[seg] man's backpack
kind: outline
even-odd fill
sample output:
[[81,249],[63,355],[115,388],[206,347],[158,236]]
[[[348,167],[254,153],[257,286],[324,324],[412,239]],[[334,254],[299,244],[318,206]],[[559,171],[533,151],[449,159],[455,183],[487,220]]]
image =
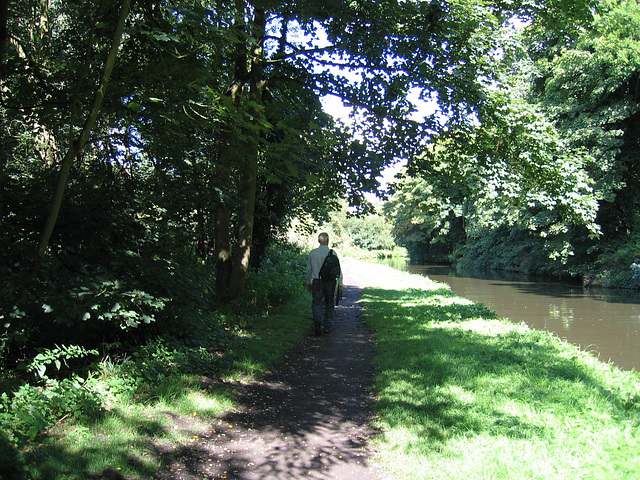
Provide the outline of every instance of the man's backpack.
[[340,273],[340,263],[338,257],[334,254],[333,250],[330,250],[324,261],[319,273],[320,278],[324,281],[331,281],[335,280],[339,277]]

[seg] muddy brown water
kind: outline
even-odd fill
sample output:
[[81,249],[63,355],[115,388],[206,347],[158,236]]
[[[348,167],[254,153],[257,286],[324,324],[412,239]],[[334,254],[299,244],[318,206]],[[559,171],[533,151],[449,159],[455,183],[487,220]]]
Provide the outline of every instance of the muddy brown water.
[[532,327],[553,332],[562,338],[596,355],[605,362],[611,362],[622,369],[640,371],[640,292],[624,290],[589,287],[545,280],[537,280],[527,276],[500,272],[477,272],[464,271],[448,266],[410,265],[405,262],[396,262],[389,264],[395,268],[427,276],[433,280],[449,284],[453,292],[462,297],[485,304],[500,316],[515,322],[523,322]]

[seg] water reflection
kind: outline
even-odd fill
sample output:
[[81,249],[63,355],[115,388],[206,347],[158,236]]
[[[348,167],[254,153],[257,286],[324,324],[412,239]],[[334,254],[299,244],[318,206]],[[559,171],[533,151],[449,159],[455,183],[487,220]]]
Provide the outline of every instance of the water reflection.
[[476,302],[484,303],[499,315],[515,322],[524,322],[533,327],[554,332],[559,336],[597,355],[604,361],[611,361],[621,368],[640,371],[640,292],[590,287],[538,279],[534,277],[511,273],[487,271],[462,271],[449,266],[408,265],[405,261],[390,264],[395,268],[424,275],[434,280],[449,284],[455,293]]

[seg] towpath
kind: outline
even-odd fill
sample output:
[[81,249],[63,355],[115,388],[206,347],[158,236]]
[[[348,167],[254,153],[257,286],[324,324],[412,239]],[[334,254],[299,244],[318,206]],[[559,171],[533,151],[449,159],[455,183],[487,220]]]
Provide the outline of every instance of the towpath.
[[[186,446],[164,452],[168,467],[156,477],[160,480],[224,479],[255,480],[261,479],[386,480],[391,479],[372,459],[370,440],[375,433],[370,425],[374,370],[372,366],[374,350],[368,329],[361,318],[360,295],[368,277],[362,263],[343,259],[345,278],[344,298],[336,309],[335,325],[331,333],[316,337],[309,334],[285,359],[275,370],[258,381],[240,385],[240,407],[217,422],[193,433],[193,441]],[[310,312],[300,312],[302,318],[309,318]]]

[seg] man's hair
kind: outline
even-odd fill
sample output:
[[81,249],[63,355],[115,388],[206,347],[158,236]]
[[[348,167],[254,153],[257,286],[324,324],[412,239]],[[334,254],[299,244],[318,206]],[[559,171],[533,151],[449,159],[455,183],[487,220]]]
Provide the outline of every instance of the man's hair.
[[324,233],[320,233],[318,237],[318,241],[320,244],[327,245],[329,241],[329,236],[328,234],[323,232]]

